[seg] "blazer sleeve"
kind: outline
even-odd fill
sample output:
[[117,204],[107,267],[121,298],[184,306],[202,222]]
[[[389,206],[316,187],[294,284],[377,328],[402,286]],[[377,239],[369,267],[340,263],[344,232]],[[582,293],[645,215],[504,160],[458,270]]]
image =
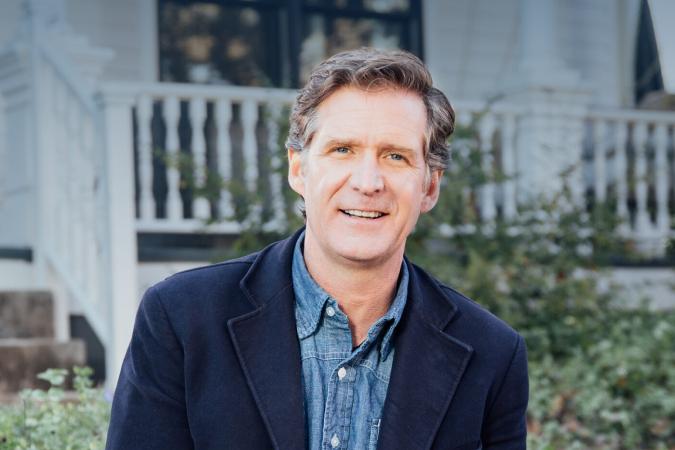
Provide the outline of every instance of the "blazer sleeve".
[[151,287],[144,295],[138,310],[130,344],[124,359],[114,396],[110,423],[107,437],[106,450],[145,450],[178,448],[183,449],[193,449],[193,443],[188,425],[185,401],[185,386],[183,372],[183,350],[162,304],[156,287]]
[[526,416],[529,393],[529,383],[528,379],[526,346],[522,337],[518,335],[516,344],[509,364],[495,398],[488,412],[483,428],[482,442],[484,450],[521,450],[526,449],[527,426],[526,421]]

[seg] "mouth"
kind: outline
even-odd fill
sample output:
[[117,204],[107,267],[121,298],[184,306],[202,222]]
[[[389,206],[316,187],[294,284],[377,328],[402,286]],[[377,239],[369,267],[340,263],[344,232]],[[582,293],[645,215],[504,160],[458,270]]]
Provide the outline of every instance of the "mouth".
[[340,209],[341,212],[346,215],[352,217],[362,218],[369,219],[377,219],[387,215],[387,214],[377,211],[369,211],[354,209]]

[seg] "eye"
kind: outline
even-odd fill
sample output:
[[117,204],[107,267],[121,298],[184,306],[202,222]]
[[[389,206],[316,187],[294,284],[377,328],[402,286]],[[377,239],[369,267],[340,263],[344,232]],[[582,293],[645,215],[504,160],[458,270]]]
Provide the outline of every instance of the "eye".
[[387,156],[389,156],[389,158],[395,161],[406,161],[406,158],[402,155],[399,153],[391,153]]
[[350,151],[348,147],[342,146],[338,146],[340,147],[336,147],[332,150],[336,153],[342,154],[346,154]]

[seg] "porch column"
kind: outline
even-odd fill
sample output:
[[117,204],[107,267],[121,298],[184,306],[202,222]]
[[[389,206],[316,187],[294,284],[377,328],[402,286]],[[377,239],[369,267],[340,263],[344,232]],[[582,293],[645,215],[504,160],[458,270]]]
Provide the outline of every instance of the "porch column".
[[138,304],[137,243],[135,221],[132,112],[133,96],[124,94],[105,92],[99,99],[103,117],[105,164],[104,172],[108,206],[106,219],[109,248],[108,302],[110,311],[110,328],[109,345],[106,349],[106,386],[111,390],[115,388],[123,359],[130,340]]
[[589,99],[589,93],[581,83],[579,74],[565,64],[558,43],[557,10],[559,6],[557,0],[521,0],[521,23],[519,39],[519,54],[508,82],[507,98],[524,106],[525,112],[518,124],[516,149],[517,159],[517,187],[519,203],[525,203],[542,196],[549,198],[559,192],[563,185],[561,175],[565,172],[576,202],[583,201],[583,181],[581,175],[581,163],[584,128],[583,118]]

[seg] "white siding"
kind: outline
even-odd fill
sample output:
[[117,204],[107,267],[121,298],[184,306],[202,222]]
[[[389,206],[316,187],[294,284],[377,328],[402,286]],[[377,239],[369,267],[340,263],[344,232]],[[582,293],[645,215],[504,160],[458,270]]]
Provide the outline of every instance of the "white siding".
[[497,92],[504,81],[502,77],[507,71],[514,57],[518,43],[517,25],[519,0],[505,0],[496,2],[488,0],[428,0],[423,5],[425,44],[425,56],[437,84],[453,99],[469,99],[484,98]]
[[0,0],[0,48],[4,47],[17,30],[17,26],[21,15],[21,0]]
[[[426,0],[423,5],[423,20],[426,58],[436,82],[452,99],[484,99],[500,93],[519,57],[519,29],[521,0]],[[591,90],[593,104],[607,106],[630,106],[632,86],[632,66],[639,0],[559,0],[556,4],[556,21],[553,25],[560,59],[578,73]]]
[[67,0],[67,15],[73,30],[87,37],[92,44],[112,49],[115,53],[114,59],[107,67],[103,75],[103,80],[133,80],[156,81],[156,60],[158,59],[155,12],[156,4],[155,0]]
[[583,80],[592,87],[592,96],[594,104],[606,106],[620,106],[621,101],[620,88],[621,81],[620,72],[620,51],[618,35],[619,27],[619,19],[618,2],[614,0],[597,0],[590,2],[583,0],[569,0],[558,4],[559,29],[558,36],[562,59],[571,67],[578,70]]
[[[423,15],[425,56],[438,85],[456,99],[481,99],[500,93],[518,55],[518,37],[520,0],[423,0]],[[555,26],[561,59],[580,74],[592,90],[594,103],[609,106],[618,105],[629,106],[632,98],[632,68],[636,21],[640,0],[559,0]],[[157,0],[66,0],[67,17],[73,30],[87,37],[92,44],[113,49],[115,56],[102,75],[105,80],[157,80]],[[6,42],[14,32],[20,16],[21,0],[1,0],[0,5],[0,46]]]

